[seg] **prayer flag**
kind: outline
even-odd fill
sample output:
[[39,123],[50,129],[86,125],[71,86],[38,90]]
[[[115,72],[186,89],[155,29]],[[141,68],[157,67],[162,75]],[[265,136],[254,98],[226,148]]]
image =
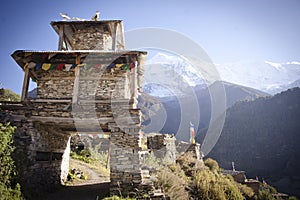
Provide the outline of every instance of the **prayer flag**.
[[42,65],[42,69],[46,71],[50,69],[51,65],[50,63],[45,63],[43,64]]
[[58,64],[57,66],[57,70],[62,70],[65,65],[63,64]]
[[195,144],[195,138],[194,140],[195,135],[194,130],[194,123],[193,125],[191,121],[190,124],[190,142],[191,144]]
[[114,68],[115,64],[113,63],[112,63],[106,68],[108,69],[110,69]]
[[130,70],[134,68],[135,68],[135,63],[131,63],[130,66]]
[[39,64],[36,64],[35,69],[36,71],[42,68],[42,64],[41,63],[37,63]]
[[124,65],[122,64],[116,64],[115,66],[118,68],[122,67]]
[[69,71],[71,69],[72,65],[73,64],[65,64],[65,71]]
[[57,68],[57,64],[53,64],[53,62],[50,67],[50,70],[56,69]]
[[30,69],[35,67],[36,65],[36,63],[34,62],[30,62],[28,65],[29,70]]
[[130,70],[130,66],[128,64],[124,64],[123,66],[123,70]]

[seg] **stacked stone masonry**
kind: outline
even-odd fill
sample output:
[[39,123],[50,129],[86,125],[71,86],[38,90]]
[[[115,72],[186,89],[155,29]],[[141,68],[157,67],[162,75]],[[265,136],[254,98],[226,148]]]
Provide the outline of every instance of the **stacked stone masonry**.
[[103,27],[91,27],[79,30],[77,30],[79,31],[74,33],[72,40],[72,45],[73,49],[84,50],[99,50],[110,51],[112,50],[111,45],[112,47],[112,38],[107,28]]

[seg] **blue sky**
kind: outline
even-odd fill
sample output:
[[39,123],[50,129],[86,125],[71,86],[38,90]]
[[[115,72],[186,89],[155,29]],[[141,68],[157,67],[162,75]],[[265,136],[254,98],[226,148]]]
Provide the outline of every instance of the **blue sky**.
[[277,62],[300,61],[300,0],[230,0],[226,1],[218,0],[163,0],[140,1],[132,0],[127,1],[121,0],[112,0],[108,1],[100,0],[11,0],[1,5],[0,20],[1,29],[0,34],[0,79],[1,87],[9,88],[20,94],[23,80],[23,72],[9,55],[18,49],[37,50],[56,50],[58,37],[50,25],[51,21],[61,20],[60,12],[67,13],[70,17],[90,18],[98,9],[101,13],[101,19],[123,19],[125,31],[138,28],[149,27],[159,27],[174,30],[191,38],[201,46],[215,63],[220,63],[253,60],[266,60]]

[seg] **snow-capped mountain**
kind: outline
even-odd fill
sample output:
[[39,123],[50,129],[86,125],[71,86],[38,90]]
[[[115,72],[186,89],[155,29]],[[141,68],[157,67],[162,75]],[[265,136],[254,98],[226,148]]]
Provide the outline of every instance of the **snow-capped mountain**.
[[205,85],[206,83],[197,70],[190,64],[185,59],[178,56],[169,55],[161,53],[160,52],[147,61],[145,69],[145,82],[143,88],[145,92],[157,97],[174,96],[181,95],[191,89],[191,87],[198,85]]
[[220,74],[222,80],[245,86],[250,87],[264,91],[273,94],[284,90],[287,86],[300,78],[300,62],[296,62],[278,63],[267,61],[261,62],[241,62],[221,64],[215,64]]
[[[221,80],[244,86],[253,88],[272,94],[286,90],[294,82],[300,79],[300,62],[295,62],[277,63],[269,61],[257,61],[255,62],[240,62],[220,64],[215,64],[216,69],[220,76]],[[145,78],[144,91],[154,96],[162,97],[167,96],[177,96],[185,93],[192,87],[201,85],[202,87],[206,87],[209,81],[205,80],[201,75],[201,71],[193,66],[186,60],[178,56],[163,54],[165,53],[158,53],[147,61],[145,72]]]

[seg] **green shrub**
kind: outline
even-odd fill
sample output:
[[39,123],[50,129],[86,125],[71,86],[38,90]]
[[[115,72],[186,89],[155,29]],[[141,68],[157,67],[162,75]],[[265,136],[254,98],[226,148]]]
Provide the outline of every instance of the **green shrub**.
[[20,186],[19,184],[16,184],[15,188],[11,188],[6,186],[6,185],[1,182],[0,183],[0,199],[3,200],[19,200],[23,199],[21,191]]
[[225,176],[221,174],[216,173],[209,170],[202,170],[195,174],[194,177],[191,188],[192,188],[191,193],[193,198],[196,199],[200,199],[207,200],[211,199],[230,200],[230,199],[235,200],[244,199],[243,195],[241,193],[235,183],[235,182]]
[[180,200],[184,200],[189,199],[189,195],[185,188],[187,186],[187,182],[176,173],[173,172],[167,168],[165,169],[160,170],[157,175],[157,180],[156,185],[161,188],[163,189],[164,193],[168,195],[171,199]]
[[242,184],[236,183],[238,188],[245,198],[246,196],[246,199],[250,199],[254,197],[255,193],[254,193],[253,189],[247,186]]
[[13,154],[15,148],[13,145],[13,139],[12,139],[15,128],[9,125],[10,124],[3,125],[5,124],[0,123],[0,199],[3,200],[14,199],[18,200],[23,198],[20,196],[22,196],[19,184],[15,183],[14,179],[16,178],[16,170],[13,159],[12,158],[12,152]]
[[80,160],[87,163],[92,163],[93,159],[91,158],[89,153],[87,151],[83,150],[84,151],[81,151],[78,153],[73,152],[72,150],[70,153],[70,157],[77,160]]
[[276,200],[272,195],[269,190],[263,190],[259,191],[259,194],[257,199],[260,200]]
[[179,164],[181,168],[185,173],[187,176],[191,177],[196,172],[204,169],[205,167],[202,161],[198,160],[194,157],[192,152],[188,152],[181,156],[176,160],[178,164]]
[[212,171],[218,171],[219,170],[219,166],[217,162],[218,161],[213,160],[215,159],[207,158],[204,162],[205,166],[210,167],[208,168]]
[[14,101],[16,102],[21,100],[21,96],[8,89],[1,88],[0,91],[0,101]]

